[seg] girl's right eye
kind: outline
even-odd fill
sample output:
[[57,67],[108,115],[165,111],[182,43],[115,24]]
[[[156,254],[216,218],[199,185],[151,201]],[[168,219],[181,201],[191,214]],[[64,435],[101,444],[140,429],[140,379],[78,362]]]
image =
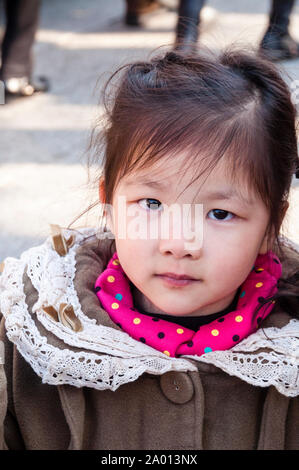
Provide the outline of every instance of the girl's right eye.
[[[159,203],[161,207],[162,206],[161,202],[155,199],[147,198],[143,198],[145,199],[138,200],[137,203],[141,205],[141,207],[146,208],[144,209],[150,211],[150,210],[158,212],[157,211],[157,207]],[[141,201],[146,201],[145,204],[141,204]],[[147,202],[148,200],[149,202],[149,203]],[[145,206],[147,207],[144,207]]]

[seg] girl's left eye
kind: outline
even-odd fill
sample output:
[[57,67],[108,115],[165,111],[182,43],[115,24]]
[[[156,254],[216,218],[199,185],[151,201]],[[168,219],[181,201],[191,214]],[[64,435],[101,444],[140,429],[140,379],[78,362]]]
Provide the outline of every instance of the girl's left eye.
[[[141,202],[142,201],[146,201],[145,204],[146,207],[145,208],[146,210],[150,210],[157,211],[157,209],[158,203],[161,207],[162,205],[163,204],[159,201],[155,199],[147,198],[145,198],[137,201],[139,205]],[[141,207],[143,207],[145,206],[141,204]],[[149,203],[147,202],[148,200],[149,202]]]
[[[211,213],[215,213],[215,216],[216,218],[211,219],[214,220],[220,221],[225,219],[227,220],[231,220],[236,217],[234,214],[228,211],[219,209],[214,209],[208,212]],[[228,215],[231,215],[232,217],[228,219],[226,219],[227,214]]]

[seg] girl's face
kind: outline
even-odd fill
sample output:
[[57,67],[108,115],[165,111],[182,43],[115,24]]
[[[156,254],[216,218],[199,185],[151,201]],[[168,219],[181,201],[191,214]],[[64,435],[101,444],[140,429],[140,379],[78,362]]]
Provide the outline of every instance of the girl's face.
[[[225,162],[221,161],[207,178],[206,173],[184,190],[194,177],[194,171],[189,169],[181,176],[182,157],[174,157],[166,166],[164,161],[150,170],[141,170],[124,177],[116,188],[113,200],[113,217],[110,221],[109,226],[115,237],[116,248],[121,265],[129,279],[146,298],[147,312],[192,316],[208,315],[225,309],[232,301],[239,286],[244,282],[252,268],[259,253],[266,253],[268,248],[265,233],[270,218],[265,205],[255,194],[246,192],[246,187],[241,180],[234,184],[229,179]],[[150,226],[167,217],[162,205],[169,208],[175,203],[182,208],[184,204],[191,204],[194,210],[196,204],[202,204],[202,241],[192,244],[191,250],[187,231],[177,230],[178,219],[168,218],[169,238],[161,237],[161,229],[157,236],[150,235]],[[163,273],[172,273],[189,276],[196,279],[186,285],[175,286],[159,275]],[[135,226],[141,238],[136,239],[131,230],[129,236],[124,236],[124,223],[129,227]],[[155,183],[149,184],[144,182],[145,179]],[[224,196],[219,193],[236,193]],[[192,216],[196,213],[193,209]]]

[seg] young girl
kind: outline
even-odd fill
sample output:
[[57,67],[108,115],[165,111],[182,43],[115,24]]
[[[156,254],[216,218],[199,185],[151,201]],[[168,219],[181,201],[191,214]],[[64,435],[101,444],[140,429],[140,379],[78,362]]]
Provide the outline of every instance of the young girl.
[[[147,62],[138,62],[120,68],[121,78],[114,93],[109,89],[104,140],[105,148],[103,170],[98,180],[100,198],[106,213],[107,227],[72,230],[52,226],[52,233],[43,245],[26,250],[19,259],[5,258],[0,279],[1,339],[5,346],[0,385],[0,441],[3,449],[161,449],[165,450],[232,449],[298,449],[299,389],[298,366],[299,334],[299,250],[279,232],[287,209],[291,181],[298,164],[294,109],[287,86],[272,64],[247,52],[226,50],[217,56],[168,52]],[[102,135],[95,132],[92,141],[100,169]],[[187,224],[194,236],[186,237]],[[115,72],[108,83],[114,87]],[[188,209],[188,216],[177,208]],[[168,229],[163,237],[162,226]]]

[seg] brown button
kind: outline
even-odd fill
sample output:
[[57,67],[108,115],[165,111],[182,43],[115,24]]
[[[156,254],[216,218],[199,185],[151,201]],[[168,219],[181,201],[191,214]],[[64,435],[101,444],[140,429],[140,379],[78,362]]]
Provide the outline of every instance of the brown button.
[[190,377],[186,373],[180,372],[175,372],[171,371],[164,374],[160,377],[160,385],[163,392],[166,397],[167,398],[174,403],[179,404],[184,404],[191,400],[194,393],[194,389],[192,381]]

